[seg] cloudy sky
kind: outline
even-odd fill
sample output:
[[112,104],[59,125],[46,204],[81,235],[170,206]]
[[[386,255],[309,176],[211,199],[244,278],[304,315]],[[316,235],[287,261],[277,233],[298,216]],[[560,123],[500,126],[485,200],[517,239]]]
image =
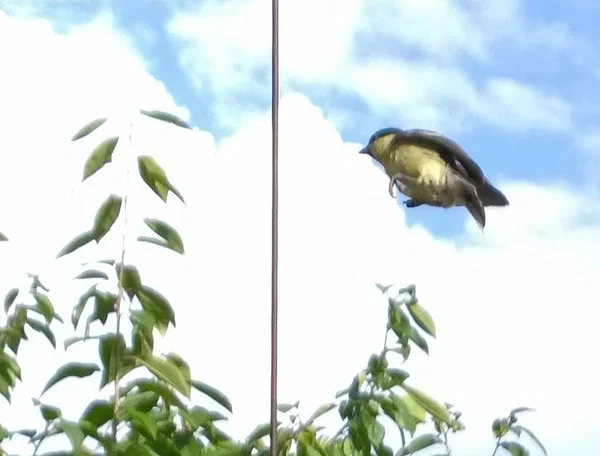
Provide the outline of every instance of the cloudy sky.
[[[492,454],[491,420],[520,405],[535,407],[539,412],[523,418],[555,456],[592,456],[600,453],[600,375],[592,354],[600,342],[597,283],[600,272],[600,155],[600,33],[597,29],[600,7],[594,0],[553,1],[485,0],[345,0],[289,0],[281,4],[281,78],[280,401],[300,401],[304,416],[347,384],[374,351],[380,351],[387,304],[373,283],[416,284],[420,300],[436,320],[439,339],[431,344],[431,357],[415,355],[408,363],[412,384],[462,409],[468,430],[452,440],[458,455]],[[86,285],[71,282],[81,262],[119,255],[121,237],[118,231],[70,258],[52,259],[65,243],[91,225],[97,206],[112,192],[125,192],[127,166],[141,153],[154,155],[187,200],[187,207],[172,199],[166,207],[131,174],[127,260],[139,264],[143,280],[165,294],[175,307],[178,327],[159,344],[163,352],[176,351],[190,361],[195,376],[222,389],[232,400],[235,413],[227,429],[240,437],[268,418],[270,255],[270,4],[269,0],[141,1],[0,0],[0,193],[0,228],[13,242],[0,245],[0,290],[26,284],[26,271],[42,273],[58,312],[66,319]],[[356,154],[375,129],[387,126],[436,129],[461,143],[510,199],[511,207],[490,210],[484,235],[463,209],[419,208],[407,211],[387,194],[387,179],[366,157]],[[0,401],[0,420],[12,428],[43,425],[31,403],[56,367],[68,360],[93,360],[97,353],[92,343],[55,352],[34,335],[19,353],[25,382],[17,387],[11,407]],[[132,144],[121,141],[114,163],[81,185],[81,168],[90,150],[108,134],[128,134],[128,122],[139,108],[168,110],[190,120],[198,128],[188,132],[134,117]],[[186,248],[185,258],[134,241],[144,230],[140,217],[162,217],[180,229]],[[95,378],[61,383],[42,398],[51,404],[69,400],[63,412],[75,420],[98,387]],[[101,130],[77,144],[68,141],[80,126],[101,115],[111,117]],[[60,343],[71,334],[68,324],[55,327]],[[27,454],[16,442],[6,449]]]

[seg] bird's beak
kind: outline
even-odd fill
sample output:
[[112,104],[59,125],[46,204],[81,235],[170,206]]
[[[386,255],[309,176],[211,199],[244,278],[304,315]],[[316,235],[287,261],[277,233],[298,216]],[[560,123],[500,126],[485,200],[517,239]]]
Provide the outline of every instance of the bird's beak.
[[369,151],[368,146],[367,146],[363,148],[358,152],[361,154],[365,154],[369,155]]

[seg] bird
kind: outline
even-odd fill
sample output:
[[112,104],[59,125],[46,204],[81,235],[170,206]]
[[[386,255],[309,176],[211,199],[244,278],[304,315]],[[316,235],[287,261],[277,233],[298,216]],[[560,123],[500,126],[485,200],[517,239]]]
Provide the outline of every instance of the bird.
[[393,189],[395,185],[400,192],[410,197],[402,203],[409,209],[425,204],[435,207],[448,208],[456,206],[465,206],[482,231],[486,223],[485,206],[508,206],[509,202],[505,195],[488,180],[479,166],[457,143],[437,132],[423,129],[403,130],[399,128],[387,127],[377,131],[371,136],[367,145],[358,152],[367,155],[382,165],[386,173],[390,178],[388,192],[395,199]]

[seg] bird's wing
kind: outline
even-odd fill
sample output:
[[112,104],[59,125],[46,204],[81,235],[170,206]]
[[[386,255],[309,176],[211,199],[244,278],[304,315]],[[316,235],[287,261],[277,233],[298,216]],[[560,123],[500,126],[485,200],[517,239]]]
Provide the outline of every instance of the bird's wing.
[[421,145],[432,147],[439,152],[441,157],[466,178],[478,185],[483,185],[485,179],[483,172],[479,166],[468,154],[468,153],[455,142],[448,138],[436,132],[422,129],[414,129],[410,130],[404,130],[400,136],[406,140]]

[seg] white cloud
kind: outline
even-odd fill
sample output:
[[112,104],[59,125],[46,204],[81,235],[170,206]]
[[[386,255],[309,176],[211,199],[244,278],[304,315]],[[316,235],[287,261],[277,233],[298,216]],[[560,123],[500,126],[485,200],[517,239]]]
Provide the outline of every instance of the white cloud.
[[[424,124],[450,132],[480,121],[513,131],[569,129],[571,122],[570,105],[558,96],[504,77],[492,77],[476,84],[463,68],[456,66],[456,59],[463,53],[486,61],[497,43],[520,36],[529,25],[516,2],[494,2],[490,11],[487,3],[467,6],[445,0],[387,1],[374,8],[361,0],[324,2],[312,1],[283,3],[281,7],[281,68],[283,89],[301,83],[357,95],[375,111],[384,112],[391,118],[416,126]],[[249,100],[268,100],[270,73],[270,2],[266,0],[207,1],[196,9],[175,14],[167,29],[181,45],[180,61],[198,88],[208,90],[217,98],[217,121],[231,127],[246,115],[245,110],[255,116],[257,108]],[[395,49],[417,46],[424,53],[420,59],[400,58],[398,52],[388,55],[360,48],[361,42],[382,43],[384,38]],[[510,23],[512,33],[508,37],[503,35]],[[514,23],[524,27],[513,30]],[[230,109],[234,101],[238,109]]]
[[[599,272],[600,236],[597,201],[565,188],[519,183],[505,186],[512,206],[490,211],[485,235],[475,234],[465,211],[467,229],[461,242],[436,240],[423,226],[406,227],[403,210],[387,195],[387,179],[357,152],[359,144],[344,143],[335,127],[301,94],[288,94],[281,100],[280,400],[301,399],[306,413],[344,386],[381,345],[387,306],[372,282],[416,283],[421,302],[435,316],[439,342],[432,343],[431,358],[416,355],[407,367],[413,376],[412,383],[462,409],[469,430],[455,441],[456,453],[467,456],[487,452],[492,444],[489,428],[492,419],[514,406],[529,405],[540,410],[527,421],[556,456],[573,454],[562,450],[577,438],[581,456],[598,454],[596,410],[600,405],[594,392],[600,377],[584,348],[600,344],[599,312],[593,292]],[[133,148],[156,157],[185,196],[189,206],[172,202],[166,207],[139,182],[132,189],[129,259],[141,265],[142,278],[170,298],[177,312],[177,328],[160,345],[161,351],[177,351],[191,362],[194,376],[221,388],[232,398],[236,414],[229,427],[239,436],[268,418],[270,211],[269,116],[262,114],[216,145],[210,133],[162,128],[147,119],[135,125]],[[0,275],[3,290],[13,285],[12,278],[31,268],[44,271],[57,309],[67,320],[78,291],[70,280],[78,262],[117,254],[121,242],[117,231],[96,249],[89,248],[74,259],[55,263],[49,259],[62,245],[91,222],[95,209],[110,190],[119,190],[123,176],[119,160],[70,194],[90,147],[103,135],[119,131],[117,123],[80,145],[69,146],[67,141],[80,124],[104,112],[125,116],[136,104],[172,110],[174,103],[163,85],[145,72],[144,63],[105,22],[57,35],[45,21],[22,21],[0,16],[2,60],[9,70],[0,74],[3,104],[0,145],[4,160],[0,185],[3,217],[0,228],[16,242],[1,246]],[[13,407],[2,403],[1,416],[11,416],[10,427],[41,425],[30,404],[59,363],[76,354],[90,362],[96,350],[87,346],[56,354],[32,337],[22,352],[24,384],[18,385]],[[141,216],[166,217],[183,235],[187,253],[183,259],[133,241]],[[60,402],[69,393],[66,414],[75,419],[97,385],[86,380],[77,387],[67,381],[50,392],[46,400]]]

